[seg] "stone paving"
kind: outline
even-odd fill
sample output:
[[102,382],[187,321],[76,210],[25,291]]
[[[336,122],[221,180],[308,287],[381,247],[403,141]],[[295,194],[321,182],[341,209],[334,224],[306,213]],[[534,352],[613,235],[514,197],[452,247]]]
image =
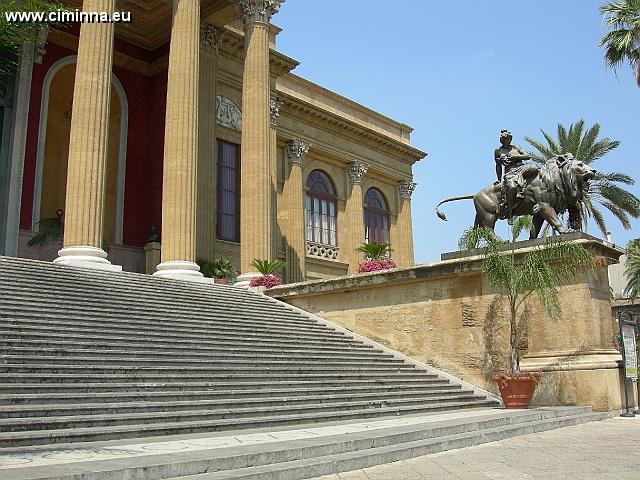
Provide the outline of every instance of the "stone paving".
[[483,480],[488,479],[513,480],[528,479],[553,480],[640,480],[640,417],[625,419],[617,417],[608,420],[578,425],[540,433],[526,435],[487,444],[439,453],[354,471],[319,477],[312,480]]

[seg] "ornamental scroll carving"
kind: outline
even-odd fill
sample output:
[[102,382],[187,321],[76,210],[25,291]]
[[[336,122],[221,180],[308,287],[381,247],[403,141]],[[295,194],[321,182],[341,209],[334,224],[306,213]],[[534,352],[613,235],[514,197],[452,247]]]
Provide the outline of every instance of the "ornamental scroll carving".
[[301,166],[302,162],[310,147],[310,144],[309,144],[297,139],[295,139],[288,142],[286,146],[287,157],[289,165],[294,166]]
[[226,97],[222,96],[216,96],[216,117],[217,123],[228,128],[238,131],[238,132],[242,130],[242,113],[238,106]]
[[272,126],[277,126],[277,120],[280,114],[280,109],[283,103],[282,101],[275,97],[270,97],[270,120]]
[[238,0],[238,6],[244,25],[256,22],[268,23],[273,15],[279,11],[281,5],[286,0]]
[[209,53],[216,54],[218,53],[218,49],[224,30],[216,27],[212,25],[202,22],[200,30],[200,47],[202,51]]
[[358,162],[352,162],[347,165],[346,171],[347,169],[347,174],[352,183],[361,183],[368,169],[368,167],[362,163]]
[[397,187],[400,194],[401,198],[405,199],[410,200],[413,193],[417,185],[417,184],[411,181],[407,180],[403,180],[398,183]]

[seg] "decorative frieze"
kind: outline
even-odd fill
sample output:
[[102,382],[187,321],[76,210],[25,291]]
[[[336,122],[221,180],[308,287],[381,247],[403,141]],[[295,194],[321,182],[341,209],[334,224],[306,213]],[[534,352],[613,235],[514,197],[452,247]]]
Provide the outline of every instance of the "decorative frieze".
[[369,167],[362,163],[354,161],[348,164],[346,168],[347,174],[352,183],[361,183]]
[[287,157],[290,166],[301,166],[302,162],[310,147],[310,144],[309,144],[297,139],[295,139],[288,142],[286,146]]
[[277,126],[277,120],[279,116],[282,103],[277,97],[270,97],[270,120],[273,127]]
[[213,54],[218,54],[218,47],[222,38],[224,30],[208,23],[202,22],[200,30],[200,47],[202,51]]
[[228,98],[223,96],[216,96],[216,117],[217,123],[228,128],[230,128],[239,132],[242,130],[242,114],[240,108]]
[[313,242],[307,241],[307,256],[312,257],[331,260],[339,260],[339,248],[335,246],[325,245]]
[[398,183],[397,188],[400,194],[401,198],[405,199],[410,200],[413,192],[417,184],[409,180],[403,180]]
[[238,6],[244,25],[256,22],[268,23],[273,15],[279,11],[281,5],[286,0],[238,0]]

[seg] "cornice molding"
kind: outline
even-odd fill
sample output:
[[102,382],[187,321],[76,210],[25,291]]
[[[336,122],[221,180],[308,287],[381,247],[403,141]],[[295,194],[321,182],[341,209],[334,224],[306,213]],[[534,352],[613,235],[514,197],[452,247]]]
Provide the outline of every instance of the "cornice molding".
[[393,156],[402,162],[412,165],[419,160],[425,157],[426,153],[404,143],[391,139],[330,112],[324,111],[313,105],[279,91],[278,96],[283,103],[281,110],[281,115],[286,115],[298,121],[303,121],[328,132],[357,143],[364,143],[372,148]]

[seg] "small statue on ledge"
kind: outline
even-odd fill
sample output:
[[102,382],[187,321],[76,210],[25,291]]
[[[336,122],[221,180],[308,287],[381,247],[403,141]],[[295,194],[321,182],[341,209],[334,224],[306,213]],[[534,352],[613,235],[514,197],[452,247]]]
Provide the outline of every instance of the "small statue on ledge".
[[511,223],[513,216],[532,215],[534,227],[530,235],[530,239],[537,238],[545,219],[557,233],[568,233],[568,229],[564,227],[559,216],[584,198],[589,185],[589,181],[595,177],[596,171],[582,161],[575,159],[570,152],[550,158],[541,168],[523,162],[531,158],[520,146],[511,144],[512,136],[508,130],[502,130],[500,136],[501,146],[494,151],[497,181],[473,195],[467,195],[448,198],[440,202],[436,207],[436,212],[439,218],[446,221],[446,216],[438,209],[442,204],[458,200],[473,199],[476,211],[474,227],[486,227],[493,230],[498,219],[506,219]]
[[156,242],[160,242],[160,237],[158,233],[157,228],[156,226],[151,226],[151,233],[149,238],[147,241],[147,243]]

